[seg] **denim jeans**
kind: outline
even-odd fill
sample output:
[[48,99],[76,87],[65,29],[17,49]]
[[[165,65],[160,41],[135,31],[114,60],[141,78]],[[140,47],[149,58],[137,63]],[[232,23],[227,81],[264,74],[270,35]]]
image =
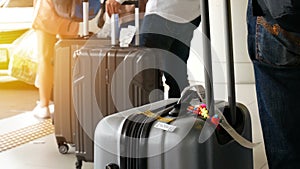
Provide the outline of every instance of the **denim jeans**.
[[287,32],[279,27],[271,17],[258,17],[252,16],[251,0],[249,0],[247,14],[248,36],[248,49],[250,57],[253,63],[255,76],[257,97],[259,112],[268,162],[270,169],[297,169],[300,165],[300,159],[299,154],[300,150],[298,125],[300,117],[300,34]]
[[178,23],[170,21],[160,16],[153,14],[145,16],[141,28],[141,33],[140,40],[141,46],[160,49],[168,51],[180,58],[181,63],[175,60],[177,59],[172,59],[166,56],[163,62],[165,69],[164,74],[166,78],[166,83],[170,86],[169,95],[170,98],[179,98],[182,90],[188,85],[187,74],[187,61],[189,56],[190,46],[191,41],[193,37],[193,33],[195,29],[199,26],[200,22],[200,16],[194,20],[190,22],[184,23]]

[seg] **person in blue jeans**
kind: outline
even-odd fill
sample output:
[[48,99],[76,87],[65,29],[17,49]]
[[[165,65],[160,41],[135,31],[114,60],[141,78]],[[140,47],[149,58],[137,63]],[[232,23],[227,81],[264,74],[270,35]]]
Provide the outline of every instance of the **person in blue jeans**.
[[299,137],[300,101],[300,34],[293,31],[288,31],[282,28],[274,18],[260,5],[260,0],[249,0],[247,12],[248,38],[248,51],[254,67],[256,85],[257,99],[265,146],[268,163],[270,169],[296,169],[300,167],[300,150]]

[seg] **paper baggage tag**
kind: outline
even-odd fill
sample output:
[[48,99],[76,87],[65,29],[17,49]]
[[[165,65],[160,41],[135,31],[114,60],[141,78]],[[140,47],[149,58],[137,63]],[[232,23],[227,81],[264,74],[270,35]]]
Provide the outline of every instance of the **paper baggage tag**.
[[174,132],[174,131],[176,128],[176,126],[168,124],[161,122],[157,122],[154,126],[155,128],[164,130],[170,132]]

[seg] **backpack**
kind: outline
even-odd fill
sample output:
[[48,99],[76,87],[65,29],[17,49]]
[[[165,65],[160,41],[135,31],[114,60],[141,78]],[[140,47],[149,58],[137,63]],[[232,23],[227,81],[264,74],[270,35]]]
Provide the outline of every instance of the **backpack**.
[[265,14],[269,14],[272,18],[276,20],[279,25],[286,30],[291,32],[295,32],[300,33],[299,19],[300,17],[300,0],[258,0],[258,2]]
[[[77,22],[82,22],[83,20],[83,0],[52,0],[54,8],[58,16]],[[90,0],[85,2],[89,2],[89,20],[95,18],[99,11],[101,7],[101,3],[100,0]]]

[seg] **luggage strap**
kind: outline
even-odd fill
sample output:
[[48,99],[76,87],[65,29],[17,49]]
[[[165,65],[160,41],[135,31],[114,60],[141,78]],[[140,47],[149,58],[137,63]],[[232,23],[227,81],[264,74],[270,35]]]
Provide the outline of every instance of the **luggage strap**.
[[[219,109],[216,109],[217,113],[211,117],[209,116],[208,111],[205,104],[201,104],[197,109],[199,111],[196,111],[199,116],[202,120],[207,121],[215,125],[215,126],[220,125],[234,140],[242,146],[249,149],[252,149],[261,144],[261,142],[259,142],[255,143],[248,140],[239,134],[229,123],[226,118],[223,114]],[[156,121],[157,121],[169,124],[175,120],[177,119],[174,117],[163,117],[157,113],[153,112],[149,110],[138,114],[144,114],[142,115],[149,117],[147,118],[156,119]],[[191,111],[192,107],[191,105],[188,110]],[[194,114],[195,112],[195,108],[192,110]]]
[[149,110],[141,113],[140,114],[146,115],[145,116],[156,119],[156,121],[167,123],[170,123],[176,119],[177,118],[171,117],[163,117],[157,114],[158,113],[153,113],[153,112]]
[[243,137],[238,133],[236,131],[228,122],[224,115],[223,114],[219,109],[215,109],[217,112],[217,114],[215,114],[211,117],[210,117],[207,109],[205,104],[201,104],[198,106],[190,106],[188,107],[188,111],[198,115],[199,117],[205,121],[207,121],[216,126],[219,125],[224,128],[226,132],[238,143],[242,146],[246,148],[252,149],[259,145],[262,142],[254,143],[252,142]]
[[220,123],[219,123],[227,132],[234,140],[242,146],[249,149],[252,149],[261,144],[261,142],[254,143],[250,141],[243,137],[238,133],[236,131],[228,122],[222,113],[220,113],[221,118],[220,119]]

